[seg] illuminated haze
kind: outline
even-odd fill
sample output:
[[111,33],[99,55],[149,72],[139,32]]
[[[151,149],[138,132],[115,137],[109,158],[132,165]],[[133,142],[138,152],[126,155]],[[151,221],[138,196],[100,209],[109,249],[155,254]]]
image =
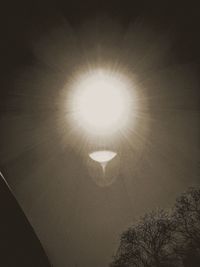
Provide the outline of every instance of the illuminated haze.
[[[29,65],[17,69],[10,79],[12,83],[4,100],[5,112],[1,119],[1,163],[3,173],[39,237],[53,265],[57,267],[75,266],[88,267],[97,267],[108,266],[117,246],[120,233],[143,213],[158,206],[163,208],[171,205],[177,194],[192,184],[199,183],[198,147],[200,134],[197,91],[199,87],[193,67],[189,65],[179,65],[174,61],[171,52],[173,39],[148,23],[134,23],[125,27],[120,23],[104,18],[89,20],[74,28],[61,18],[52,27],[45,16],[45,28],[43,34],[34,39],[31,45],[31,52],[34,58]],[[112,91],[113,85],[121,85],[115,96],[116,104],[121,109],[117,110],[115,105],[110,111],[117,115],[109,125],[105,119],[111,104],[108,92],[105,113],[99,113],[99,125],[90,112],[93,107],[93,102],[86,106],[76,98],[76,90],[87,87],[82,93],[85,100],[89,89],[88,82],[92,78],[93,87],[99,86],[96,82],[96,72],[100,68],[109,80],[109,91]],[[117,155],[107,166],[106,186],[103,186],[98,174],[102,172],[100,164],[89,158],[88,154],[100,150],[117,151]],[[84,113],[73,112],[75,102]],[[129,105],[124,105],[129,94]],[[125,92],[125,98],[118,96]],[[101,81],[104,89],[105,80]],[[25,53],[22,46],[21,54]],[[41,25],[37,23],[39,30]]]

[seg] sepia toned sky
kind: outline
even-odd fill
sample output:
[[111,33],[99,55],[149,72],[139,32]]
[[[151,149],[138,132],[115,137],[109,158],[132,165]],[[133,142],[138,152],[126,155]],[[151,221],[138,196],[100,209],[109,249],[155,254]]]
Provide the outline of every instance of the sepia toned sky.
[[[1,170],[30,222],[35,230],[50,260],[55,267],[107,267],[111,261],[118,245],[121,232],[143,214],[158,207],[170,208],[178,194],[190,186],[199,184],[199,164],[200,144],[199,103],[200,99],[199,86],[200,42],[198,9],[196,5],[175,2],[172,6],[168,3],[129,1],[60,1],[47,2],[27,1],[8,3],[3,8],[1,42],[1,62],[0,121],[1,125],[0,152],[0,164]],[[130,117],[136,121],[119,138],[102,141],[109,149],[117,151],[118,157],[112,161],[107,176],[113,179],[110,186],[98,186],[100,167],[89,161],[88,154],[92,150],[101,148],[101,141],[95,141],[80,130],[76,131],[69,124],[68,95],[72,81],[77,79],[79,74],[97,66],[105,67],[114,72],[123,71],[132,82],[132,88],[137,96],[137,112]]]

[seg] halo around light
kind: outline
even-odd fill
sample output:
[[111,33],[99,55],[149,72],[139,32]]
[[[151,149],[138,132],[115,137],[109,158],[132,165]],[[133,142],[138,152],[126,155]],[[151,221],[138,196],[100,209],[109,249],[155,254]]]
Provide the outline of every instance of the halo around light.
[[79,127],[90,134],[95,135],[109,135],[115,132],[120,131],[126,127],[128,123],[132,101],[129,89],[130,85],[127,78],[119,73],[107,70],[101,69],[97,69],[95,70],[86,72],[85,74],[79,76],[73,84],[72,89],[73,94],[72,95],[71,107],[73,120]]

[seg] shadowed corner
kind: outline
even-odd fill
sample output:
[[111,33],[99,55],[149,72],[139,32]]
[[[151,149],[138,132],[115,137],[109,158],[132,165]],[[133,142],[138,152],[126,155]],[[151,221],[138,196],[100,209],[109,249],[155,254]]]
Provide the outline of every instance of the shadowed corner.
[[51,265],[45,252],[41,244],[34,231],[21,208],[15,198],[9,186],[1,172],[0,173],[0,212],[1,216],[0,223],[0,237],[1,235],[0,244],[1,257],[0,260],[0,266],[7,267],[18,266],[25,267],[29,266],[30,267],[50,267]]

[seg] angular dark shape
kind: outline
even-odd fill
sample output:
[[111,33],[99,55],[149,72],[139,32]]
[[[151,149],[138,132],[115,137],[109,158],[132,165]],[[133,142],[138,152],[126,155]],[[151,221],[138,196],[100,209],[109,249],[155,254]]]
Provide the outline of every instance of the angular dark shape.
[[43,248],[33,229],[19,205],[8,186],[3,177],[0,174],[0,266],[5,267],[49,267],[51,266]]

